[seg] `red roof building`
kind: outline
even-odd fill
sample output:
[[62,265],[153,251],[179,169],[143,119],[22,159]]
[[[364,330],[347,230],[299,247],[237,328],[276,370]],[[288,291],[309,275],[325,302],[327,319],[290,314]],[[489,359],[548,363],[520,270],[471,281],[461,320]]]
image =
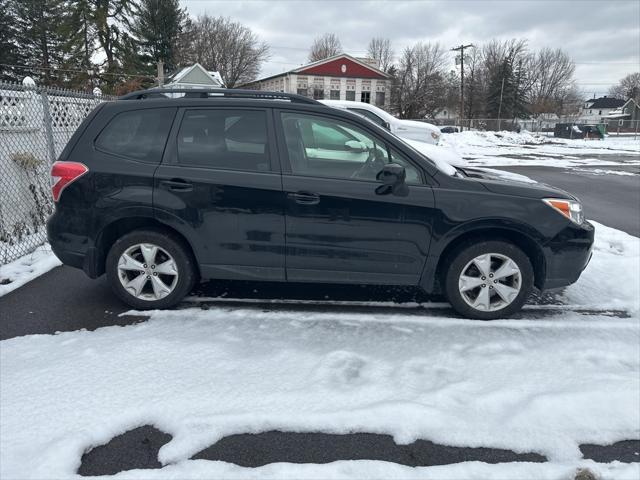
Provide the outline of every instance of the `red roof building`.
[[390,75],[378,69],[363,59],[359,59],[346,54],[339,54],[298,68],[249,83],[243,87],[254,89],[295,93],[317,99],[327,99],[359,101],[374,104],[383,108],[388,107],[390,99],[391,79]]

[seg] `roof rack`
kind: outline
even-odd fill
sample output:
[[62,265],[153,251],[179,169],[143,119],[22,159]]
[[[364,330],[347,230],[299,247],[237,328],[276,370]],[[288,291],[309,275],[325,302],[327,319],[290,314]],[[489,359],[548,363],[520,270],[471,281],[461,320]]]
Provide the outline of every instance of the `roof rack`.
[[296,94],[280,92],[240,89],[208,88],[166,88],[156,87],[150,89],[135,91],[118,98],[121,100],[140,100],[150,98],[171,98],[165,94],[180,93],[186,94],[180,98],[218,98],[222,97],[233,98],[245,98],[275,100],[287,100],[294,103],[315,104],[321,104],[316,100]]

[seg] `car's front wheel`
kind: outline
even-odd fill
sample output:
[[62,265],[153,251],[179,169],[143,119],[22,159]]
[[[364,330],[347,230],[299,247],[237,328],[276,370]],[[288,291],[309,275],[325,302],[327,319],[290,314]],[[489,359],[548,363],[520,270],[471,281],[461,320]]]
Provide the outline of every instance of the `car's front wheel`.
[[529,259],[523,251],[511,243],[496,240],[480,242],[464,246],[457,251],[450,259],[450,264],[445,276],[445,289],[447,297],[455,310],[466,317],[485,320],[507,317],[521,309],[532,291],[534,278],[534,273]]
[[110,250],[106,260],[106,273],[113,290],[124,302],[137,309],[155,309],[168,308],[178,303],[193,287],[196,277],[194,264],[189,252],[179,239],[168,233],[154,230],[138,230],[125,235],[116,241]]

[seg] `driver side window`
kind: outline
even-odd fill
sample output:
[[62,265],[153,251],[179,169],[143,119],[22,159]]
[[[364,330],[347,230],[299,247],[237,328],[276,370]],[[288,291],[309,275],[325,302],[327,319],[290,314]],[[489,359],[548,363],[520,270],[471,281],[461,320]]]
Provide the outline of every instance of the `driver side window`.
[[319,116],[287,112],[283,112],[281,116],[289,160],[293,173],[298,175],[343,178],[375,181],[377,173],[389,162],[386,145],[352,124]]

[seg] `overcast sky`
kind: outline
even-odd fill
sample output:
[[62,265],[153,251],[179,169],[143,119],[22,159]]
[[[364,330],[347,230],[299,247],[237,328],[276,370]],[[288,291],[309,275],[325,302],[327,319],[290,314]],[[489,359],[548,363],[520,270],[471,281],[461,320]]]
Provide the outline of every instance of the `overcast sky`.
[[489,39],[527,38],[532,49],[546,46],[563,47],[576,62],[576,75],[579,86],[587,96],[606,94],[609,87],[628,73],[640,70],[640,0],[436,0],[360,1],[318,0],[296,1],[236,1],[180,0],[192,17],[204,13],[227,16],[248,26],[271,46],[271,59],[263,65],[261,77],[289,70],[305,63],[313,38],[326,32],[336,33],[341,40],[345,53],[364,57],[369,40],[374,36],[390,38],[397,55],[405,46],[421,41],[438,42],[448,48],[464,43],[480,44]]

